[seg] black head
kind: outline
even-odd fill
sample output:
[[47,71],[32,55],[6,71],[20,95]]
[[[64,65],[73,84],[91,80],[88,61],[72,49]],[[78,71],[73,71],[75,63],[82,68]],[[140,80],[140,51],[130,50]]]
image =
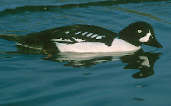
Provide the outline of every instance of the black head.
[[154,31],[151,25],[145,22],[139,21],[140,22],[136,22],[131,24],[119,32],[119,37],[124,40],[136,46],[140,46],[142,44],[153,46],[158,48],[162,48],[162,46],[157,40],[155,37]]

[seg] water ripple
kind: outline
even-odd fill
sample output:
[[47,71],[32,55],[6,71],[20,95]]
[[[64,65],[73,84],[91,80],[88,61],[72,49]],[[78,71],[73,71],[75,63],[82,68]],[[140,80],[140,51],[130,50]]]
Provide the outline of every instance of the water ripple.
[[38,5],[40,6],[36,5],[38,6],[32,5],[28,5],[21,7],[17,7],[13,9],[6,9],[0,12],[0,16],[6,16],[4,15],[14,14],[26,12],[34,12],[47,11],[51,12],[56,11],[59,9],[66,9],[75,8],[82,7],[97,6],[109,6],[121,4],[134,3],[150,2],[166,1],[169,1],[167,0],[140,0],[142,1],[138,0],[116,0],[112,1],[108,1],[92,2],[85,3],[75,4],[71,4],[57,5],[59,6],[53,5]]

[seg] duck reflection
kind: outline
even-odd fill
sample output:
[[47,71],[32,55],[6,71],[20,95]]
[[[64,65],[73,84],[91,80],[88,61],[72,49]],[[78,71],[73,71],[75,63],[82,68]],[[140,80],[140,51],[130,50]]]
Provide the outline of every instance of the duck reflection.
[[[133,53],[58,53],[57,55],[49,56],[43,59],[52,61],[66,63],[63,65],[67,66],[76,67],[91,67],[91,66],[105,62],[114,61],[120,60],[122,62],[127,64],[122,68],[126,69],[132,69],[139,70],[139,71],[133,74],[132,77],[137,79],[140,78],[145,78],[150,76],[154,74],[154,65],[155,63],[159,58],[161,54],[162,53],[144,52],[142,49],[138,51]],[[31,50],[29,49],[26,50],[22,48],[18,48],[18,53],[25,54],[40,54],[40,51]]]
[[136,54],[124,56],[120,58],[123,63],[127,63],[127,65],[123,68],[126,69],[137,69],[140,71],[135,73],[131,76],[134,78],[144,78],[150,76],[154,74],[154,65],[157,59],[159,59],[159,57],[161,54],[162,53],[157,53],[145,52],[142,50],[139,51],[135,53]]
[[159,59],[159,57],[161,54],[162,53],[157,53],[145,52],[142,50],[140,50],[134,53],[126,53],[122,54],[116,53],[97,53],[99,54],[92,53],[88,54],[72,53],[60,53],[54,57],[48,58],[46,58],[46,59],[55,61],[60,62],[66,63],[65,66],[80,67],[90,67],[96,64],[102,63],[105,62],[120,60],[124,63],[128,63],[124,66],[124,69],[136,69],[140,71],[135,73],[131,76],[134,78],[143,78],[148,77],[154,74],[154,65],[157,59]]

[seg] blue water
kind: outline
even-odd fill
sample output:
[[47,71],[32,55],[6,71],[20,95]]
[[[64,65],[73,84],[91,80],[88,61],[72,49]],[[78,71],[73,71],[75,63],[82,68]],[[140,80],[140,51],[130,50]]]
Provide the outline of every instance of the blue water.
[[[32,32],[38,32],[49,28],[58,27],[66,25],[79,24],[88,24],[100,26],[115,32],[118,32],[129,24],[136,21],[145,21],[149,23],[153,26],[157,38],[164,48],[160,49],[151,47],[143,46],[144,51],[133,55],[123,56],[114,58],[108,55],[106,56],[99,56],[95,58],[90,58],[85,60],[81,60],[80,57],[74,57],[73,55],[61,54],[57,57],[52,59],[45,59],[46,55],[23,52],[18,52],[15,42],[12,42],[0,39],[0,105],[3,106],[115,106],[170,106],[171,104],[170,98],[171,86],[170,84],[171,80],[171,73],[170,69],[171,61],[171,44],[170,40],[171,26],[171,1],[167,0],[117,0],[113,1],[95,0],[33,0],[1,0],[0,7],[0,33],[4,34],[16,34],[22,36]],[[144,60],[139,59],[140,56],[146,57],[150,65],[149,67],[145,67],[142,65]]]

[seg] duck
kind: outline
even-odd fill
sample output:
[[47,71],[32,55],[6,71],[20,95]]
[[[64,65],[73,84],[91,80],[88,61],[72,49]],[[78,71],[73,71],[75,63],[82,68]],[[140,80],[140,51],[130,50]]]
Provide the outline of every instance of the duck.
[[128,25],[128,26],[124,28],[118,33],[116,33],[107,29],[98,26],[92,25],[77,24],[73,25],[64,26],[56,28],[48,29],[43,31],[30,33],[24,36],[12,35],[8,34],[0,34],[0,39],[5,39],[11,41],[15,41],[17,46],[21,47],[34,49],[42,51],[44,53],[72,52],[77,53],[103,53],[108,52],[112,53],[133,52],[137,51],[142,48],[141,47],[142,45],[146,45],[151,46],[158,48],[162,48],[163,47],[158,41],[155,36],[154,31],[151,24],[148,23],[143,21],[138,21]]

